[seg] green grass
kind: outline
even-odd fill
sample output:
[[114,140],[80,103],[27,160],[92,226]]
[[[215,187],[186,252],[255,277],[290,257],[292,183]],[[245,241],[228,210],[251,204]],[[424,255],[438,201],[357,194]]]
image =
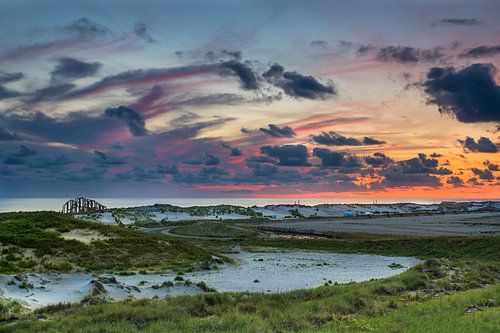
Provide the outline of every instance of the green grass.
[[232,224],[221,222],[206,222],[202,223],[199,223],[170,228],[170,232],[174,234],[184,235],[191,236],[208,237],[223,238],[234,238],[253,237],[261,235],[261,233],[257,231],[252,229],[246,228]]
[[389,237],[374,235],[364,235],[358,238],[358,235],[343,235],[344,238],[336,239],[246,239],[240,244],[253,247],[258,246],[268,247],[289,248],[325,251],[343,253],[362,253],[395,256],[413,256],[421,258],[477,259],[484,261],[499,262],[500,244],[500,237],[444,237],[422,238],[400,237]]
[[361,331],[380,332],[462,332],[475,333],[498,332],[500,325],[500,307],[491,307],[473,314],[465,314],[463,310],[474,304],[482,304],[491,298],[500,304],[500,286],[499,284],[482,289],[472,290],[424,302],[417,302],[410,304],[398,311],[394,311],[383,316],[361,318],[353,322],[337,322],[327,325],[319,330],[313,330],[309,332],[357,332]]
[[[125,228],[100,224],[76,219],[71,216],[52,212],[32,212],[30,213],[10,213],[0,214],[0,273],[12,273],[53,270],[57,271],[86,270],[94,271],[113,270],[164,270],[182,267],[186,268],[201,262],[205,263],[211,260],[211,254],[187,241],[164,236],[144,233]],[[94,230],[111,238],[104,240],[96,240],[89,244],[74,240],[64,239],[60,234],[74,229],[87,229]]]

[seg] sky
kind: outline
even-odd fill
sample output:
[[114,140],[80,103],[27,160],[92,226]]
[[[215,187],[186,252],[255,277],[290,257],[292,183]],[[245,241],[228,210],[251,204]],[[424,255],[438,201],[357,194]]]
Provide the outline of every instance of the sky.
[[0,197],[57,197],[61,196],[126,197],[376,198],[500,199],[500,20],[500,1],[398,1],[380,0],[318,1],[228,1],[126,1],[0,0]]

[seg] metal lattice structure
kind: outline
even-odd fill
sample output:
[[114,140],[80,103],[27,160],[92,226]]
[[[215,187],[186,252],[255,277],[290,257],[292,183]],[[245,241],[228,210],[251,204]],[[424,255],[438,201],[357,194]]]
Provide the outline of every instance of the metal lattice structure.
[[75,214],[87,214],[103,212],[108,208],[94,200],[89,199],[82,197],[79,198],[71,199],[63,205],[62,209],[62,213]]

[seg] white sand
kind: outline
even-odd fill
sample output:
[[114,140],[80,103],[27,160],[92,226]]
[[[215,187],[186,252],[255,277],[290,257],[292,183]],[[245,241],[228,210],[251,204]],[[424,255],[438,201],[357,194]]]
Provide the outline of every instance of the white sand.
[[87,229],[74,229],[68,232],[61,233],[61,237],[67,240],[76,240],[82,242],[86,244],[89,244],[94,241],[101,240],[107,240],[111,238],[111,237],[104,235],[98,231],[97,230]]

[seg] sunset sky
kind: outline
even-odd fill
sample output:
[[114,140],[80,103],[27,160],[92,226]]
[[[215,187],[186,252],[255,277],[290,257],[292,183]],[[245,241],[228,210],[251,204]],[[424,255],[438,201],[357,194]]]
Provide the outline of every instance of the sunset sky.
[[0,0],[0,197],[110,196],[127,197],[234,197],[427,198],[453,199],[500,198],[500,1],[390,1],[386,0],[306,1],[110,1],[55,1]]

